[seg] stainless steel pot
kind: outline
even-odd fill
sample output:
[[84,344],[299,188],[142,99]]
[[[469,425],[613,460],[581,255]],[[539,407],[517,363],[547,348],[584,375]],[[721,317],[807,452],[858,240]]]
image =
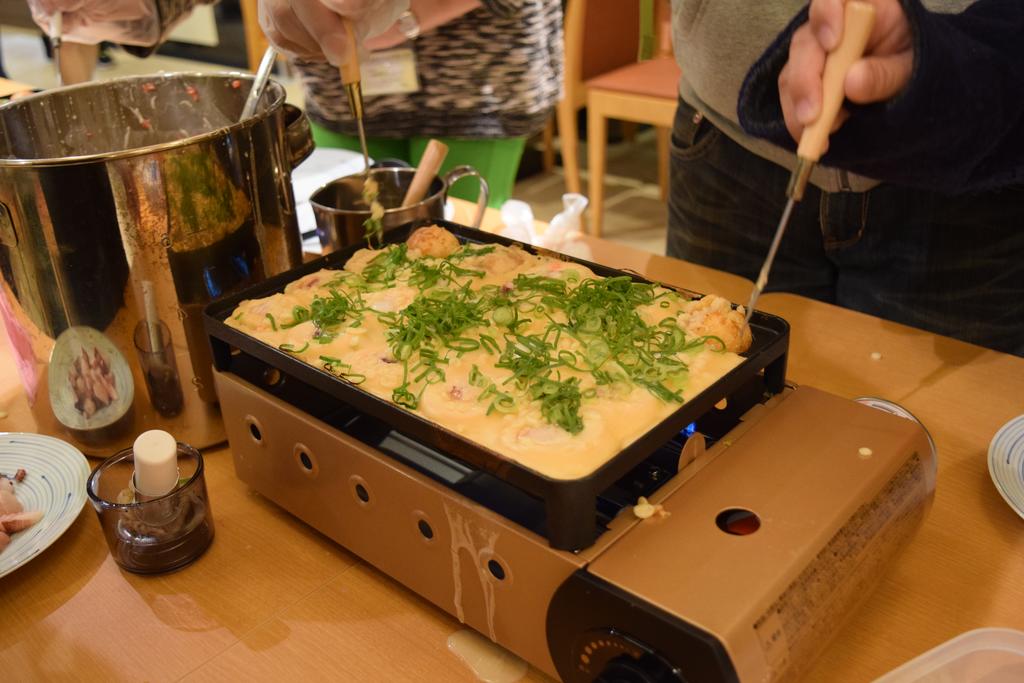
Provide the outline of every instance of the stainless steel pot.
[[[435,177],[422,201],[405,208],[400,207],[415,173],[415,169],[388,167],[370,169],[370,175],[379,185],[378,200],[385,209],[382,225],[385,231],[417,219],[444,219],[444,203],[451,185],[465,177],[477,177],[480,183],[477,210],[472,227],[479,228],[488,201],[489,191],[485,180],[475,168],[463,165],[452,169],[442,177]],[[371,213],[362,196],[364,176],[362,172],[331,181],[318,189],[311,195],[310,200],[316,219],[318,236],[325,254],[364,240],[364,223]]]
[[[302,255],[290,181],[291,169],[313,149],[307,121],[299,110],[285,108],[283,87],[270,82],[255,117],[237,122],[252,79],[242,75],[181,73],[126,78],[53,90],[0,106],[0,306],[40,431],[63,434],[89,454],[106,455],[125,446],[142,430],[160,427],[198,448],[222,441],[224,435],[211,376],[209,353],[201,321],[201,308],[213,299],[300,264]],[[150,369],[176,372],[183,399],[155,400],[162,383],[143,373],[132,335],[144,314],[143,288],[153,292],[154,314],[165,323],[170,340],[142,335],[175,356],[146,360]]]

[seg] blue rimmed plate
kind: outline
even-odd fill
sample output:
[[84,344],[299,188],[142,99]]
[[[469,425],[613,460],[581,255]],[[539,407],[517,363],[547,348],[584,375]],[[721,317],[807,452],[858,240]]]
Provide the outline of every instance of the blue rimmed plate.
[[1006,501],[1020,516],[1024,519],[1024,414],[1009,421],[995,434],[989,446],[988,461],[990,475],[998,491]]
[[44,516],[35,525],[13,535],[11,542],[0,554],[0,578],[28,562],[48,547],[68,529],[78,516],[86,502],[86,482],[91,469],[81,451],[58,439],[37,434],[19,433],[0,433],[0,472],[12,476],[20,469],[25,469],[27,474],[23,481],[15,484],[15,493],[26,511],[42,510]]

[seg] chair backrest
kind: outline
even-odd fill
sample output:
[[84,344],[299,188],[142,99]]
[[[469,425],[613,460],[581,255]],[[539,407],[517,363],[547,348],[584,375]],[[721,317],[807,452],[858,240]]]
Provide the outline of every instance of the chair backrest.
[[585,11],[581,66],[581,76],[584,80],[627,64],[636,61],[639,38],[639,2],[635,0],[584,0]]
[[[586,97],[583,85],[585,80],[637,61],[640,32],[640,0],[567,0],[565,12],[565,82],[565,96],[578,108],[585,104]],[[672,55],[671,36],[671,10],[668,0],[655,0],[655,56],[668,56]]]
[[581,107],[585,102],[584,82],[589,78],[636,61],[639,37],[639,0],[567,0],[565,15],[565,96],[577,107]]

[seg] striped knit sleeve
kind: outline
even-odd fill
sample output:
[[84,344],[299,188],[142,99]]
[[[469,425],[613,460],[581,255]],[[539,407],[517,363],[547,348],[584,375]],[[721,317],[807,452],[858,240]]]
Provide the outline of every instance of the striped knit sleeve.
[[523,0],[480,0],[483,8],[495,15],[502,17],[510,17],[523,8]]

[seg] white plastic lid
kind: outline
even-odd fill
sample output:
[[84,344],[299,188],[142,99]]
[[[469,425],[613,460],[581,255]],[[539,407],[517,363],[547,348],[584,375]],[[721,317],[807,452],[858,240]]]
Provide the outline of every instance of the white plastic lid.
[[873,683],[1013,683],[1024,681],[1024,632],[1006,628],[982,628],[966,632],[930,650],[877,679]]
[[134,483],[137,491],[145,496],[154,497],[162,496],[173,490],[178,483],[177,444],[172,434],[161,430],[150,430],[138,435],[133,446],[133,455],[135,468]]

